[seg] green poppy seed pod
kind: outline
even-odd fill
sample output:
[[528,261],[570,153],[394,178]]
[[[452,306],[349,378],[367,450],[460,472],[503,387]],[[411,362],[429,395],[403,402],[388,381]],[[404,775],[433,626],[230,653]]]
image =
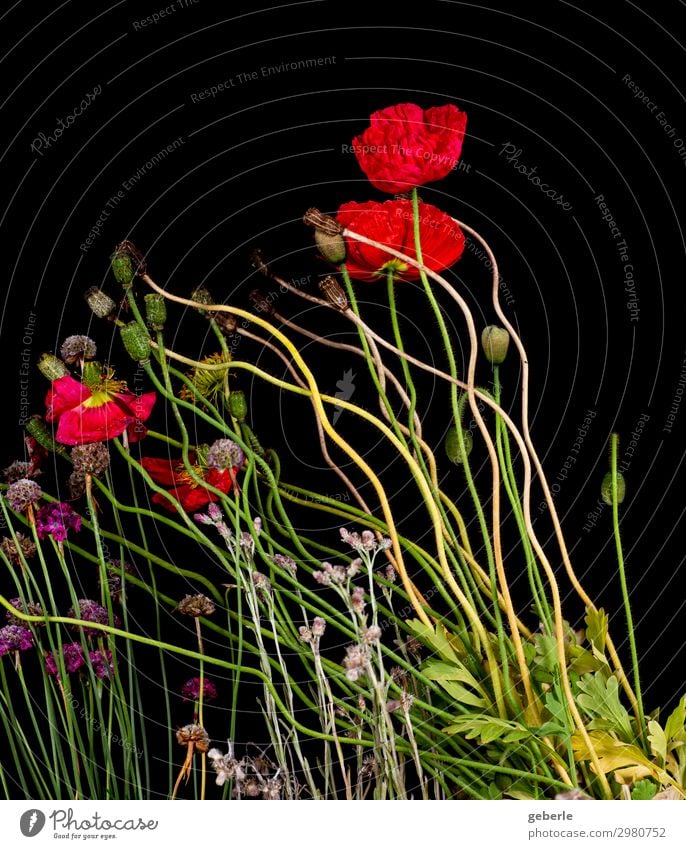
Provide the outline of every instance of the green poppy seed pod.
[[245,420],[248,411],[247,400],[244,392],[240,390],[235,390],[230,393],[228,404],[230,413],[234,418],[240,422]]
[[92,312],[99,318],[108,318],[114,314],[117,310],[117,303],[99,288],[95,286],[88,289],[84,294],[85,299]]
[[499,364],[503,363],[506,357],[510,340],[510,336],[507,330],[498,326],[492,325],[484,328],[482,332],[481,339],[482,347],[487,360],[492,364]]
[[117,281],[125,287],[129,287],[132,283],[134,278],[137,274],[143,274],[146,270],[146,266],[144,258],[135,246],[130,241],[126,240],[117,245],[114,252],[110,258],[112,270]]
[[157,293],[151,293],[144,296],[147,322],[154,331],[163,330],[167,317],[166,302],[164,296]]
[[453,426],[447,432],[444,445],[446,454],[451,461],[456,464],[462,464],[465,458],[470,456],[473,446],[473,439],[470,432],[463,429],[464,457],[460,449],[457,427]]
[[139,362],[147,362],[150,357],[150,339],[148,333],[141,325],[133,321],[120,329],[122,341],[127,352],[133,359]]
[[337,265],[343,263],[346,258],[346,247],[344,238],[340,233],[331,235],[320,230],[315,230],[314,236],[317,247],[324,258],[331,263]]
[[[602,499],[608,506],[612,506],[612,472],[607,472],[604,477],[601,484],[601,495]],[[617,472],[617,503],[621,504],[624,500],[626,492],[626,484],[624,476],[619,472]]]
[[63,361],[54,355],[49,353],[43,353],[39,359],[37,366],[41,372],[48,380],[53,381],[70,374],[69,370]]

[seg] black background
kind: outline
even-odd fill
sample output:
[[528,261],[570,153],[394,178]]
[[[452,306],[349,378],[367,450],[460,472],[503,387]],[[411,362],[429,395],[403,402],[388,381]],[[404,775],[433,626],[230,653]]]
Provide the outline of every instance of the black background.
[[[588,513],[596,509],[610,432],[619,432],[629,494],[622,510],[629,577],[649,710],[684,693],[684,409],[666,430],[686,356],[683,310],[684,237],[681,227],[686,160],[675,141],[686,137],[683,89],[683,6],[670,0],[655,11],[649,2],[476,4],[427,0],[404,13],[388,3],[300,2],[261,9],[251,4],[197,2],[164,5],[160,2],[64,3],[47,12],[37,4],[15,3],[0,19],[2,145],[0,163],[0,253],[6,292],[2,317],[4,464],[22,452],[20,418],[42,410],[46,381],[32,368],[22,406],[21,357],[55,349],[67,334],[91,332],[126,374],[127,358],[107,326],[94,327],[81,295],[88,286],[103,285],[115,293],[107,259],[115,243],[129,237],[146,253],[152,277],[182,295],[204,282],[220,299],[249,309],[247,293],[259,281],[249,264],[249,250],[259,244],[287,279],[309,277],[307,292],[325,270],[300,219],[308,205],[334,211],[345,200],[385,199],[367,181],[345,146],[365,128],[370,111],[395,103],[456,104],[469,114],[460,170],[422,190],[422,197],[481,231],[495,251],[512,300],[508,308],[531,356],[533,434],[551,483],[560,483],[556,499],[577,570],[599,602],[611,612],[618,642],[624,629],[608,509],[589,529]],[[338,485],[321,476],[309,409],[241,376],[237,381],[251,394],[252,422],[261,439],[280,452],[289,479],[302,482],[304,469],[331,495]],[[471,303],[479,326],[493,321],[489,274],[477,257],[468,253],[449,275]],[[442,360],[432,320],[421,311],[419,292],[408,286],[399,292],[399,306],[418,352]],[[373,409],[361,362],[331,357],[304,345],[317,364],[321,388],[330,394],[349,367],[360,375],[356,399]],[[293,296],[279,296],[278,310],[328,334],[354,342],[349,326],[331,313],[315,312]],[[169,343],[191,356],[212,350],[202,318],[177,312]],[[422,381],[427,438],[438,447],[449,420],[446,390]],[[595,199],[602,194],[625,240],[636,283],[636,312],[631,312],[617,245]],[[539,191],[502,153],[507,144],[571,205],[566,210]],[[102,93],[49,148],[32,149],[98,85]],[[384,326],[385,287],[363,284],[358,289],[365,313]],[[557,478],[589,409],[596,414],[567,479]],[[401,514],[414,508],[402,490],[406,472],[397,462],[385,472]],[[282,376],[284,366],[257,346],[243,341],[239,353]],[[153,156],[179,138],[179,145],[129,189],[122,188]],[[513,399],[519,375],[514,357],[503,366],[504,389]],[[650,417],[630,457],[623,454],[641,415]],[[462,492],[459,472],[445,469],[447,491]],[[198,101],[198,93],[231,78],[234,86]],[[105,210],[110,213],[92,244],[83,249],[89,233]],[[284,64],[327,58],[317,68],[277,69]],[[551,533],[546,516],[533,507],[542,539]],[[454,308],[445,303],[463,345],[466,332]],[[577,626],[582,610],[570,595],[567,614]],[[143,27],[141,21],[165,8],[174,9],[157,22]],[[634,96],[631,80],[650,97],[647,105]],[[353,436],[355,427],[342,417],[341,430]],[[106,205],[122,189],[116,209]]]

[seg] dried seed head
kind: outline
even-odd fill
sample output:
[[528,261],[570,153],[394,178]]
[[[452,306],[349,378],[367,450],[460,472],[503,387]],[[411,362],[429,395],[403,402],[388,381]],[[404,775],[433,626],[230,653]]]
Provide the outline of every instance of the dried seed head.
[[341,234],[343,229],[336,219],[329,215],[323,213],[318,209],[313,207],[308,209],[303,217],[304,223],[310,227],[331,236],[335,236]]
[[364,633],[364,638],[366,643],[371,645],[378,642],[382,634],[381,628],[377,625],[370,625]]
[[69,370],[63,361],[54,355],[49,353],[43,353],[39,359],[37,366],[40,371],[48,380],[53,381],[65,376],[69,375]]
[[181,613],[195,618],[212,615],[216,609],[215,605],[210,598],[200,593],[195,595],[186,595],[178,604],[176,610]]
[[94,286],[88,289],[84,294],[84,298],[93,313],[99,318],[108,318],[114,315],[117,310],[117,305],[115,301],[99,288]]
[[97,351],[96,343],[90,337],[83,335],[72,335],[65,339],[60,349],[60,354],[65,363],[70,365],[83,360],[91,360],[95,358]]
[[16,460],[3,470],[3,475],[7,483],[10,484],[14,483],[22,479],[26,479],[30,477],[29,473],[32,465],[29,462]]
[[245,459],[245,454],[239,445],[233,441],[228,439],[220,439],[215,441],[209,449],[206,456],[206,461],[209,468],[221,471],[235,467],[241,468]]
[[[43,616],[44,614],[42,607],[39,603],[30,602],[24,603],[21,598],[17,598],[9,599],[9,603],[18,611],[34,616]],[[15,616],[8,610],[5,615],[8,624],[22,627],[26,627],[26,621]],[[33,624],[44,625],[44,623],[35,623]]]
[[290,577],[295,577],[297,570],[297,563],[291,558],[281,554],[276,554],[271,557],[272,562],[292,576]]
[[251,290],[248,296],[252,305],[257,312],[266,314],[267,315],[271,315],[273,311],[273,307],[271,303],[261,290],[256,288]]
[[23,512],[30,506],[37,502],[42,496],[42,489],[36,482],[26,478],[13,482],[8,488],[6,492],[6,498],[9,505],[15,512]]
[[319,281],[318,286],[321,291],[332,306],[341,311],[346,311],[349,307],[349,302],[346,293],[337,281],[330,275]]
[[270,268],[262,250],[256,247],[250,254],[250,260],[253,268],[265,276],[270,276]]
[[110,457],[108,447],[103,443],[86,443],[86,444],[75,446],[71,452],[71,456],[74,466],[74,473],[80,476],[84,476],[87,474],[98,476],[102,474],[108,469],[110,462]]
[[178,743],[182,746],[188,747],[192,742],[194,749],[202,753],[206,753],[209,749],[210,739],[204,727],[196,724],[188,724],[177,730],[176,735]]

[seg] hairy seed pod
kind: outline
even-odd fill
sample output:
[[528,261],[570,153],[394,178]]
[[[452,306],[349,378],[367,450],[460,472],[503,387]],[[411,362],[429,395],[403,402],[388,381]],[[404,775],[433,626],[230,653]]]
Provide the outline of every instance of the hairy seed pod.
[[345,311],[350,307],[346,293],[337,281],[330,275],[319,281],[318,286],[321,291],[332,306],[342,311]]

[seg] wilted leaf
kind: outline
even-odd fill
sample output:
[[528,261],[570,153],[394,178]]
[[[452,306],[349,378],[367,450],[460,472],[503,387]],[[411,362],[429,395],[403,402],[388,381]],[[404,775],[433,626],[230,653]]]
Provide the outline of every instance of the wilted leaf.
[[[606,774],[619,770],[623,770],[619,777],[629,779],[634,781],[647,775],[651,775],[661,784],[669,784],[673,783],[665,771],[661,769],[651,761],[647,757],[637,746],[629,744],[615,738],[603,731],[589,731],[589,737],[597,755],[601,771]],[[572,738],[572,747],[577,761],[591,761],[591,756],[587,745],[581,734],[574,734]]]

